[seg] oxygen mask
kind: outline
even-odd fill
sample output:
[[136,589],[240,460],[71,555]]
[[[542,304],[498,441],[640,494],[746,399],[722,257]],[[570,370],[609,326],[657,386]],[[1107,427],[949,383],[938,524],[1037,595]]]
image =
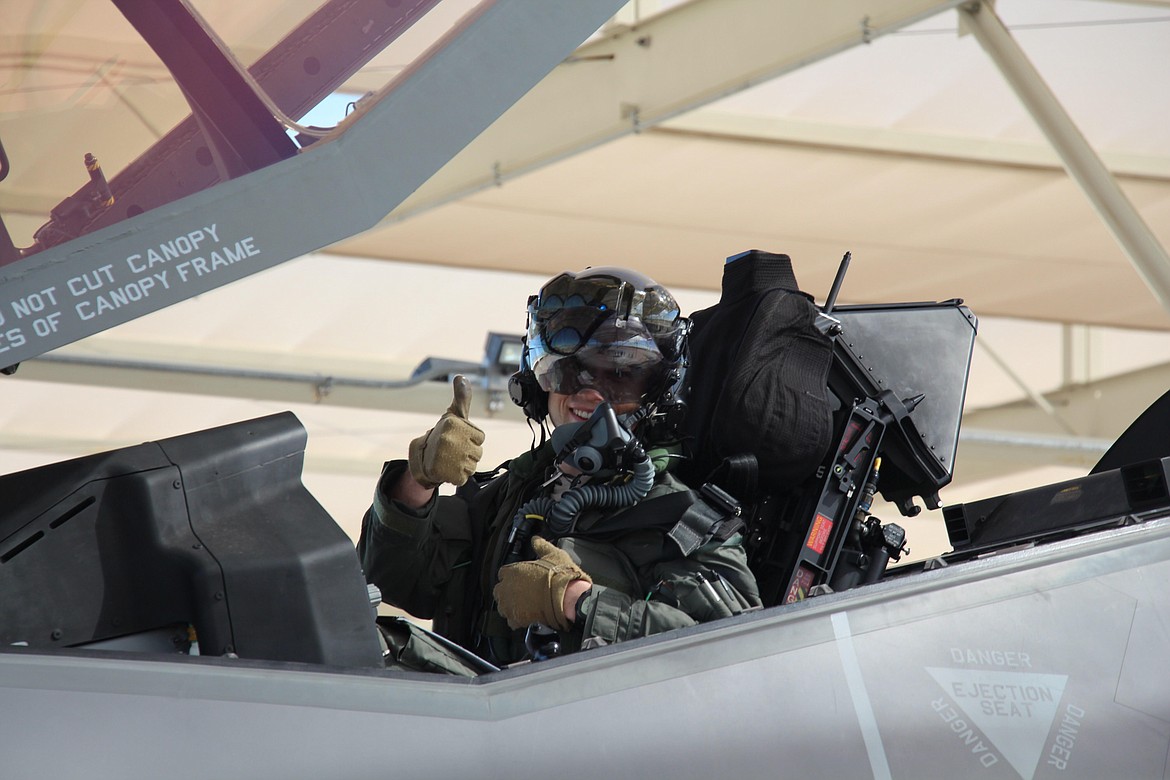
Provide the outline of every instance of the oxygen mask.
[[557,454],[556,462],[589,476],[609,477],[623,469],[629,444],[633,437],[619,419],[611,404],[607,401],[598,405],[588,420],[560,425],[552,432],[551,443]]

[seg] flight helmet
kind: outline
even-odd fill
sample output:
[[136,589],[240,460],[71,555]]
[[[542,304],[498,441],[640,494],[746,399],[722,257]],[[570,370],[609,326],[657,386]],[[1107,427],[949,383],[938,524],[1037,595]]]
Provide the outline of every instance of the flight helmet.
[[510,387],[512,398],[531,419],[542,420],[547,413],[547,393],[554,392],[570,395],[587,386],[597,389],[613,405],[637,401],[642,406],[660,402],[678,382],[685,359],[686,319],[681,316],[678,304],[666,288],[638,272],[618,267],[597,267],[575,273],[566,271],[548,281],[528,302],[528,322],[523,362]]

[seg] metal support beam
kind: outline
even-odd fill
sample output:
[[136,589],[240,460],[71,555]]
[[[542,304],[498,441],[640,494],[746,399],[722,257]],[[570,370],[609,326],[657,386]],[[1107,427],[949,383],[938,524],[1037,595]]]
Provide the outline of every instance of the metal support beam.
[[506,393],[507,375],[490,370],[484,363],[433,360],[431,365],[419,366],[408,378],[396,379],[307,370],[294,371],[209,364],[172,362],[108,356],[78,355],[56,352],[23,362],[11,382],[23,380],[194,394],[215,397],[262,399],[288,403],[311,403],[327,406],[385,411],[429,413],[435,409],[435,388],[449,384],[449,376],[457,373],[467,376],[475,390],[475,414],[521,422],[526,418],[515,404],[492,404],[501,392]]
[[1024,392],[1030,401],[1034,404],[1058,425],[1065,432],[1074,436],[1078,434],[1074,428],[1055,408],[1044,396],[1029,385],[1010,365],[1002,356],[985,341],[977,341],[976,343],[982,351],[992,359],[1016,386]]
[[603,143],[633,133],[899,29],[959,5],[961,0],[693,0],[632,26],[607,29],[608,34],[582,47],[398,208],[385,220],[392,223],[485,189]]
[[[1009,141],[985,139],[975,146],[969,140],[948,135],[869,126],[853,126],[773,116],[749,115],[707,108],[695,110],[657,125],[652,132],[701,138],[715,138],[829,151],[842,151],[900,157],[908,160],[923,159],[1007,168],[1027,168],[1064,172],[1061,160],[1046,141]],[[1113,151],[1101,153],[1102,158],[1117,179],[1170,183],[1170,157]]]
[[1070,176],[1076,181],[1108,227],[1135,268],[1165,310],[1170,311],[1170,257],[1137,211],[999,18],[989,3],[965,5],[960,10],[962,20],[995,64],[1061,158]]

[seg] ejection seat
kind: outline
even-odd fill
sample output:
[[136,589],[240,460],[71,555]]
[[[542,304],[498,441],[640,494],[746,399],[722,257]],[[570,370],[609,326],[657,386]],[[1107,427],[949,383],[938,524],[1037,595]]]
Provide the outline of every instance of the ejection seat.
[[[811,475],[794,485],[761,483],[742,499],[750,565],[757,577],[765,606],[791,603],[827,589],[837,591],[880,579],[891,559],[896,561],[906,546],[905,532],[895,523],[884,524],[868,512],[875,491],[909,517],[922,511],[913,499],[920,497],[929,509],[939,508],[938,490],[951,481],[977,320],[961,300],[867,305],[834,306],[848,263],[846,254],[825,304],[817,307],[816,326],[830,340],[832,352],[825,391],[832,418],[829,449]],[[719,485],[734,495],[741,485]],[[750,450],[736,457],[755,458]],[[728,475],[728,468],[714,473]]]

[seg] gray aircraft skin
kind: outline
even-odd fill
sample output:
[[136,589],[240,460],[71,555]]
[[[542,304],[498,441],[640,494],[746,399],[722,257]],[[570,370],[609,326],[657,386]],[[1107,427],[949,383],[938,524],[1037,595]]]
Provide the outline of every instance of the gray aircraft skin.
[[[351,542],[300,485],[304,430],[289,416],[240,424],[227,432],[158,442],[0,479],[0,777],[207,778],[729,777],[1020,778],[1156,778],[1170,775],[1170,495],[1167,491],[1166,415],[1143,427],[1150,442],[1079,480],[954,508],[946,517],[955,551],[934,561],[890,569],[881,579],[685,629],[466,678],[385,669],[366,587]],[[362,231],[389,212],[620,8],[622,0],[542,4],[539,16],[525,0],[497,0],[409,73],[405,84],[370,101],[347,127],[298,150],[270,127],[242,146],[224,140],[273,118],[241,80],[204,92],[215,79],[171,65],[192,106],[217,166],[198,165],[181,137],[161,147],[125,181],[109,181],[117,206],[59,211],[85,223],[45,225],[34,253],[0,242],[0,304],[5,308],[103,265],[205,230],[232,250],[218,275],[168,287],[95,323],[81,306],[52,313],[52,335],[30,334],[4,357],[15,363]],[[881,338],[887,311],[824,314],[850,337],[874,333],[865,350],[869,367],[841,345],[833,391],[858,417],[885,431],[881,491],[930,499],[951,478],[958,426],[976,321],[958,302],[913,309],[914,322],[946,320],[919,333],[944,360],[907,360]],[[313,37],[294,34],[258,81],[280,102],[312,104],[362,63],[337,64],[334,83],[305,87],[278,71],[281,62],[299,63]],[[377,15],[377,23],[337,27],[387,38],[431,4],[330,1],[329,11]],[[181,2],[118,5],[148,40],[190,16]],[[859,492],[874,469],[875,446],[835,497],[841,529],[859,518]],[[902,15],[866,32],[866,41],[960,2],[906,1]],[[133,263],[117,265],[117,284],[134,286],[145,271]],[[194,33],[183,45],[210,57],[209,40]],[[272,457],[256,451],[259,430],[277,449]],[[377,51],[363,41],[345,40],[340,50]],[[71,203],[107,202],[86,189]],[[179,185],[215,171],[226,179]],[[885,378],[881,389],[862,380],[870,372]],[[466,68],[489,56],[496,68]],[[218,113],[218,99],[240,111]]]
[[1170,620],[1170,515],[1164,509],[1141,523],[925,571],[654,637],[491,673],[474,679],[225,658],[8,648],[0,652],[5,777],[355,777],[627,777],[922,777],[1037,778],[1164,777],[1170,748],[1170,678],[1164,670]]

